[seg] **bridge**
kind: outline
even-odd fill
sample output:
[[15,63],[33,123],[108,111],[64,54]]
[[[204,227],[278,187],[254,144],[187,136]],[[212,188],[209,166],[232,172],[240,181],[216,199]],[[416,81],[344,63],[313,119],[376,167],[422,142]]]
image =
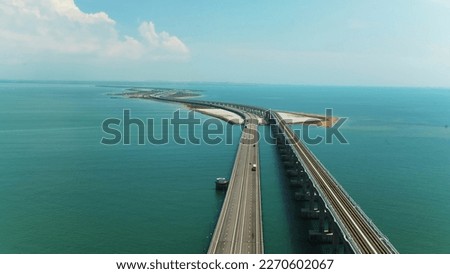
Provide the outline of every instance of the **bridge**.
[[[324,203],[324,207],[314,209],[321,219],[326,213],[330,214],[336,224],[340,229],[343,234],[345,239],[355,253],[376,254],[383,254],[398,253],[397,251],[387,239],[356,203],[314,155],[283,120],[277,112],[272,112],[267,115],[271,124],[275,125],[279,135],[284,142],[294,153],[300,171],[305,171],[315,190],[309,192],[310,200],[314,199],[321,198],[320,203]],[[318,233],[333,232],[330,224],[327,231],[322,227]]]
[[[344,247],[342,253],[385,254],[399,253],[396,249],[324,166],[299,138],[276,111],[247,105],[219,102],[165,98],[158,97],[153,99],[223,109],[239,114],[245,119],[245,124],[232,173],[230,183],[218,221],[207,253],[263,253],[263,237],[262,228],[258,144],[254,139],[257,132],[257,118],[262,118],[268,123],[272,130],[273,136],[291,179],[292,183],[299,186],[298,199],[306,202],[306,206],[300,214],[304,217],[318,220],[317,228],[309,231],[309,239],[316,242],[331,243],[333,247],[333,252],[339,252],[339,245]],[[251,164],[257,164],[257,171],[251,171]]]
[[263,253],[263,240],[261,210],[260,179],[259,149],[257,140],[259,139],[257,128],[258,124],[258,118],[256,115],[243,112],[245,122],[228,188],[219,218],[207,253],[218,254],[256,254]]

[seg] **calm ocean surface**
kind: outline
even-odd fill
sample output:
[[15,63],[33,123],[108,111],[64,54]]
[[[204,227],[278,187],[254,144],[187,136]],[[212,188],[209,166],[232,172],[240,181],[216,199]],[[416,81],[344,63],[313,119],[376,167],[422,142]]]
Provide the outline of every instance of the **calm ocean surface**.
[[[177,145],[173,141],[166,145],[136,145],[136,133],[131,145],[104,146],[100,144],[101,137],[110,137],[101,131],[101,121],[110,117],[121,118],[123,109],[130,109],[132,117],[153,118],[157,124],[164,118],[170,118],[180,105],[133,99],[113,98],[108,94],[122,92],[120,85],[198,89],[203,91],[203,99],[241,103],[286,110],[324,114],[325,108],[333,108],[334,115],[349,118],[341,130],[350,144],[321,144],[310,147],[318,157],[401,253],[450,253],[450,90],[419,88],[316,87],[300,86],[158,83],[24,83],[0,82],[0,253],[205,253],[225,195],[214,190],[215,177],[230,176],[241,128],[234,125],[232,133],[233,145],[192,145]],[[261,143],[262,199],[265,248],[266,253],[282,253],[311,252],[301,233],[305,229],[293,209],[296,205],[285,183],[274,146]],[[323,134],[323,129],[314,128],[310,134]],[[205,120],[210,118],[197,113],[198,118]]]

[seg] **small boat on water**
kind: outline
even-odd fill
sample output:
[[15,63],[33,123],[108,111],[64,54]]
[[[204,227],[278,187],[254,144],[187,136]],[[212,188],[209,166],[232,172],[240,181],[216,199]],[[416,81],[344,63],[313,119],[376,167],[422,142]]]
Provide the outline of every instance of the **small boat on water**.
[[223,190],[227,189],[229,181],[224,178],[216,178],[215,185],[216,183],[216,189],[219,190]]

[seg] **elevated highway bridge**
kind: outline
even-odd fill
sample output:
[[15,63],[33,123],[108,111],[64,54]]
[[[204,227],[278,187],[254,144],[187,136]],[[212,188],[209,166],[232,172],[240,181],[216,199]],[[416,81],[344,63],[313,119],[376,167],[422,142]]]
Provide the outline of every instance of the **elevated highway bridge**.
[[[219,108],[236,113],[244,118],[245,124],[239,146],[230,180],[230,184],[224,202],[209,248],[207,253],[263,253],[263,231],[261,213],[260,170],[257,135],[258,118],[262,118],[271,126],[278,144],[286,154],[302,178],[298,180],[310,186],[303,195],[311,202],[311,210],[306,215],[319,218],[320,222],[319,229],[311,234],[325,240],[330,239],[334,243],[339,243],[338,235],[342,238],[346,247],[350,248],[350,253],[379,254],[399,253],[396,249],[324,166],[287,124],[277,112],[264,108],[246,105],[220,102],[163,98],[158,97],[152,99],[213,108]],[[253,164],[257,165],[257,171],[250,170]],[[327,225],[323,224],[327,219]]]

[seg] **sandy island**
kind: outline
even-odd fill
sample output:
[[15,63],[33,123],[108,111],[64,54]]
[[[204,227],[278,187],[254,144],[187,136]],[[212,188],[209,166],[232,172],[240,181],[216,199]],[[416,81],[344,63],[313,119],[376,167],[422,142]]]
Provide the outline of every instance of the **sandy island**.
[[328,117],[324,115],[311,114],[298,112],[285,112],[277,111],[283,120],[288,124],[314,124],[318,126],[328,127],[332,127],[339,119],[338,117]]
[[[282,119],[288,124],[313,124],[317,126],[332,127],[340,118],[334,117],[328,117],[321,115],[301,113],[291,112],[278,112]],[[198,108],[188,104],[188,108],[197,112],[217,118],[232,124],[243,124],[244,120],[241,116],[233,112],[227,110],[216,108]],[[258,118],[258,124],[266,124],[263,118]]]
[[204,108],[200,108],[188,107],[191,109],[197,112],[217,118],[225,121],[232,124],[242,124],[244,123],[244,119],[239,115],[233,112],[222,109]]
[[[120,95],[130,98],[149,99],[170,99],[179,99],[185,99],[202,96],[198,91],[179,89],[149,88],[130,88],[125,92]],[[324,115],[311,114],[299,112],[276,111],[287,124],[312,124],[318,126],[331,127],[340,119],[337,117],[328,117]],[[201,107],[187,103],[185,103],[187,108],[198,112],[207,115],[220,119],[231,124],[244,124],[244,119],[239,115],[231,111],[219,108],[215,108]],[[266,124],[265,120],[261,116],[258,120],[258,124]]]

